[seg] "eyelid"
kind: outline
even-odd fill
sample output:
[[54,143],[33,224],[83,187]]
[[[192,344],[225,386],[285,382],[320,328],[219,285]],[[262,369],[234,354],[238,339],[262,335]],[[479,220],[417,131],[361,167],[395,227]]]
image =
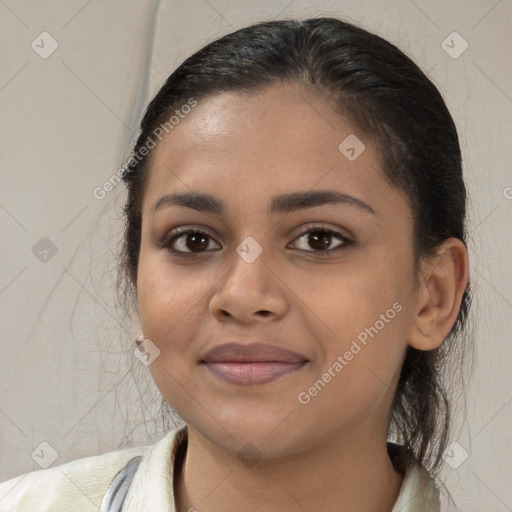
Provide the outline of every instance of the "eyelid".
[[325,231],[337,236],[346,240],[355,241],[355,237],[351,233],[351,232],[344,228],[332,226],[330,223],[324,223],[320,222],[311,222],[303,224],[292,230],[291,233],[296,233],[294,240],[299,237],[309,232],[314,231]]
[[158,245],[164,248],[173,254],[180,256],[181,255],[200,255],[211,251],[203,251],[203,253],[198,253],[174,250],[171,246],[171,242],[185,235],[197,233],[207,235],[209,239],[220,245],[216,238],[211,234],[209,229],[203,226],[197,225],[186,225],[182,226],[179,226],[171,230],[165,234],[162,240]]
[[[334,249],[318,250],[320,251],[313,250],[299,249],[300,252],[322,257],[331,255],[349,247],[355,242],[352,235],[347,235],[339,231],[342,228],[334,228],[321,223],[310,223],[301,226],[294,231],[299,231],[290,243],[292,244],[309,233],[316,232],[324,232],[338,239],[343,243]],[[176,250],[172,246],[174,241],[185,235],[198,233],[206,235],[210,240],[219,245],[216,239],[216,235],[212,236],[210,229],[200,225],[185,225],[176,227],[167,233],[158,245],[164,248],[173,255],[187,257],[200,256],[212,251],[211,249],[198,252]],[[220,249],[214,249],[215,251]]]
[[321,251],[298,249],[302,252],[308,253],[315,256],[324,257],[334,254],[347,248],[355,242],[352,236],[348,236],[344,234],[337,229],[321,224],[311,223],[313,224],[302,226],[299,234],[293,239],[291,244],[309,233],[316,232],[323,232],[327,233],[333,237],[338,238],[342,243],[338,247]]

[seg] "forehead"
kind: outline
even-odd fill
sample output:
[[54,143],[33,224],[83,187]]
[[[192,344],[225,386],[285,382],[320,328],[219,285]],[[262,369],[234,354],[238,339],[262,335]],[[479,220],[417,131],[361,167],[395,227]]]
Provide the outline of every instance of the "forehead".
[[174,190],[207,192],[226,197],[250,197],[254,204],[268,202],[272,195],[300,190],[323,189],[336,189],[363,199],[369,203],[379,204],[386,200],[385,194],[400,196],[397,191],[389,186],[380,168],[379,157],[373,142],[357,131],[356,127],[336,113],[327,102],[311,91],[297,85],[282,84],[253,93],[225,92],[203,99],[168,132],[153,150],[143,208],[146,213],[163,194]]

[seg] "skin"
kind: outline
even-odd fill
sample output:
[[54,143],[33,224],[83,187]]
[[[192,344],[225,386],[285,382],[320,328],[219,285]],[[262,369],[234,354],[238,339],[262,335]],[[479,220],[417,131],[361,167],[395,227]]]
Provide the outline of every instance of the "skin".
[[[435,257],[422,263],[417,282],[412,260],[412,215],[406,197],[384,180],[376,146],[350,122],[336,114],[324,99],[297,84],[280,84],[256,93],[224,93],[202,100],[153,150],[142,210],[142,233],[137,285],[139,318],[144,335],[161,350],[149,369],[163,396],[189,425],[187,455],[176,470],[174,486],[177,511],[238,511],[242,502],[244,511],[345,511],[390,512],[399,492],[403,477],[394,470],[386,450],[391,403],[407,344],[426,351],[440,345],[454,324],[467,281],[467,253],[461,241],[449,238]],[[309,361],[301,370],[263,385],[241,386],[220,381],[197,362],[206,350],[230,340],[263,341],[304,355]],[[372,207],[376,214],[349,204],[327,204],[269,216],[266,209],[274,195],[312,190],[333,190],[355,196]],[[307,390],[348,350],[358,334],[374,324],[397,302],[403,307],[308,404],[299,403],[298,394]],[[227,205],[221,216],[171,204],[153,214],[153,206],[163,194],[193,192],[210,194]],[[202,252],[173,255],[162,244],[167,234],[179,226],[199,228],[210,236]],[[332,229],[354,242],[337,251],[344,241],[333,235],[325,253],[308,243],[308,234],[320,227]],[[365,143],[365,150],[351,162],[337,148],[350,133]],[[235,251],[246,237],[254,237],[263,252],[250,264]],[[255,463],[249,466],[236,454],[249,442],[259,450]],[[175,241],[173,248],[186,251],[187,235]]]

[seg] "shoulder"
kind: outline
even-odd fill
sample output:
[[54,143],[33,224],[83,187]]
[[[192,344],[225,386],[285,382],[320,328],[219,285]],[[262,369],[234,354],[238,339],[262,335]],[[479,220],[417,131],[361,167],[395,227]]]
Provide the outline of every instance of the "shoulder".
[[100,508],[101,501],[110,483],[115,476],[132,458],[143,455],[151,447],[141,446],[106,453],[101,455],[81,459],[48,469],[36,471],[24,474],[0,484],[0,512],[14,511],[25,512],[41,511],[66,512],[73,510],[97,512]]

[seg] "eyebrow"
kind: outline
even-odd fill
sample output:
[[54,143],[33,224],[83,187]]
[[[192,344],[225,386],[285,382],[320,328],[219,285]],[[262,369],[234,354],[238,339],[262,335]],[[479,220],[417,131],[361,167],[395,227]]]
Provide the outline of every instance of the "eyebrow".
[[[273,197],[268,209],[268,215],[279,213],[286,213],[328,204],[344,204],[350,206],[356,207],[370,213],[376,215],[375,210],[369,205],[360,199],[348,194],[330,190],[296,192]],[[220,215],[224,213],[226,209],[225,203],[209,194],[193,193],[172,193],[161,196],[153,206],[152,213],[155,214],[158,210],[171,205],[186,207],[202,212]]]

